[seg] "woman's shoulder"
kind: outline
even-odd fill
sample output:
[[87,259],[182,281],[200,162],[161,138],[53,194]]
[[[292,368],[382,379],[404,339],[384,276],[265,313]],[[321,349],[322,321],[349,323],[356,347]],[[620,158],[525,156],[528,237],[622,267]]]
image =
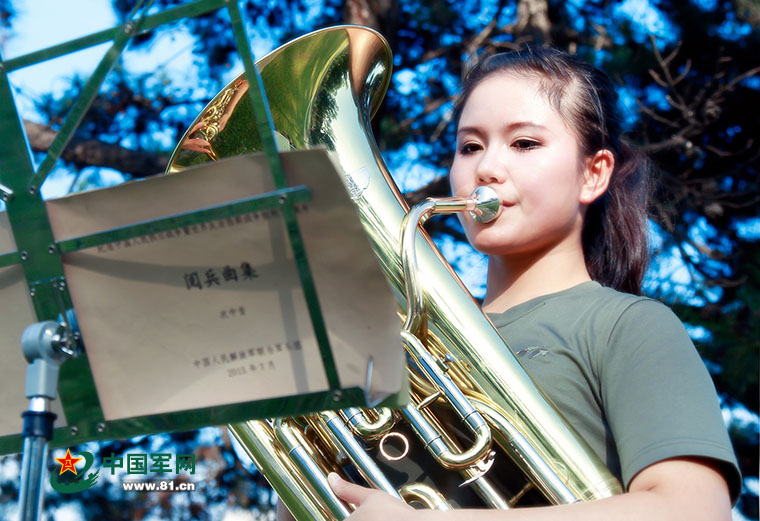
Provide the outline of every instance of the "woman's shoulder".
[[548,300],[545,312],[551,315],[566,315],[571,320],[575,319],[594,331],[597,339],[602,338],[609,340],[614,336],[639,335],[643,336],[668,334],[682,337],[687,336],[684,326],[672,310],[665,304],[654,298],[622,292],[592,281],[579,285]]
[[616,323],[627,322],[640,327],[647,323],[662,323],[679,329],[683,329],[682,323],[668,305],[652,297],[630,294],[599,285],[599,296],[596,305],[618,315]]
[[595,281],[590,281],[553,295],[548,296],[546,303],[553,307],[568,307],[578,313],[590,313],[603,315],[607,321],[611,317],[627,314],[651,314],[667,313],[671,310],[663,303],[651,297],[622,292],[610,287],[604,286]]
[[502,313],[488,313],[491,319],[498,328],[512,324],[522,324],[525,320],[539,324],[547,324],[558,328],[579,331],[585,331],[596,338],[609,338],[615,330],[636,330],[644,323],[653,324],[664,322],[670,327],[684,328],[669,307],[657,300],[646,296],[629,294],[602,285],[594,281],[588,281],[564,290],[538,297],[509,309]]

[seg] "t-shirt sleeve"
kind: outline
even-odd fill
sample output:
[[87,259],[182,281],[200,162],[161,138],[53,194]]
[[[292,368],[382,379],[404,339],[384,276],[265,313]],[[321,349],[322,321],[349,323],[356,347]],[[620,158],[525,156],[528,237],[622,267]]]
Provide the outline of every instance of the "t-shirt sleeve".
[[625,308],[612,327],[606,349],[602,353],[599,368],[603,406],[620,458],[623,481],[627,489],[636,474],[653,463],[678,456],[693,456],[711,458],[720,462],[733,499],[737,499],[742,484],[736,460],[722,417],[714,385],[686,330],[672,311],[661,303],[650,299],[639,299]]

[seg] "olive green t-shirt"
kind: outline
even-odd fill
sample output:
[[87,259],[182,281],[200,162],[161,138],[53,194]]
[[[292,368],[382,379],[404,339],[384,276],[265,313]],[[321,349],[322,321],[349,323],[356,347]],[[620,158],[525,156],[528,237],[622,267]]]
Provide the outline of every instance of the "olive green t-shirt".
[[721,462],[734,499],[738,497],[741,481],[735,457],[722,417],[714,385],[684,327],[670,309],[656,300],[618,292],[594,282],[586,282],[564,291],[536,298],[489,317],[533,379],[592,448],[627,487],[638,472],[655,462],[679,456],[694,456],[712,458]]

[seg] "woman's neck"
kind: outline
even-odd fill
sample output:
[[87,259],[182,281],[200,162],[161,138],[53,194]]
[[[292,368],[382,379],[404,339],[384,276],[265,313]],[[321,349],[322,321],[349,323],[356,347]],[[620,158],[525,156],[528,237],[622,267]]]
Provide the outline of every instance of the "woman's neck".
[[487,279],[487,290],[482,309],[487,312],[496,313],[503,312],[514,306],[540,296],[561,291],[591,280],[586,267],[581,248],[558,248],[538,255],[498,256],[490,256]]

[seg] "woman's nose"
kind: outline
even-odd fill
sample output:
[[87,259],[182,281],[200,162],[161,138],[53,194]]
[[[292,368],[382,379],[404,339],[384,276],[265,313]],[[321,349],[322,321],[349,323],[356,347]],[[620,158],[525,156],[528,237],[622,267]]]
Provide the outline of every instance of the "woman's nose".
[[507,175],[505,159],[499,148],[495,149],[491,148],[486,150],[477,166],[476,176],[479,184],[487,185],[490,184],[499,184],[505,182]]

